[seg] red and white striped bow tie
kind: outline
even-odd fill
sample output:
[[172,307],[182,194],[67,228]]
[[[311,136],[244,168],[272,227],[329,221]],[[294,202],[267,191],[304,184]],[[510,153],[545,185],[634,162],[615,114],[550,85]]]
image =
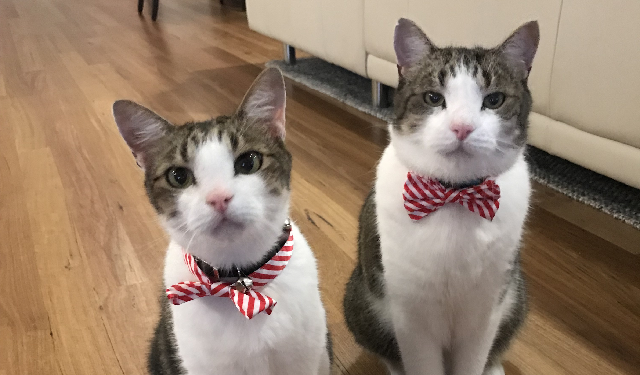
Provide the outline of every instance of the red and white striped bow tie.
[[264,311],[270,315],[276,303],[272,298],[254,290],[253,287],[261,287],[277,277],[286,266],[291,257],[293,249],[293,236],[290,230],[288,239],[283,246],[268,262],[248,276],[252,282],[252,287],[243,292],[235,289],[234,283],[211,281],[198,266],[193,256],[185,251],[184,259],[190,271],[199,281],[180,282],[166,289],[167,296],[175,306],[190,301],[196,298],[210,296],[230,298],[237,308],[246,318],[251,319],[256,315]]
[[426,179],[412,172],[408,172],[404,188],[403,196],[405,201],[404,206],[412,220],[417,221],[437,210],[441,207],[448,203],[457,203],[480,215],[482,217],[491,221],[494,217],[499,207],[500,189],[496,182],[491,179],[484,180],[481,184],[467,188],[459,189],[445,187],[437,180],[430,178]]

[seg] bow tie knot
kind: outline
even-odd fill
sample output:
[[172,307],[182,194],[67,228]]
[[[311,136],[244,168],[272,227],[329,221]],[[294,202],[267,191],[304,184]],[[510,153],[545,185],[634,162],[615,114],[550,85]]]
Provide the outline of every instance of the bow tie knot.
[[201,270],[192,254],[184,252],[183,257],[190,271],[199,281],[180,282],[171,286],[165,290],[168,298],[174,305],[179,305],[198,298],[210,296],[227,298],[231,299],[236,307],[247,319],[251,319],[256,315],[264,311],[269,315],[276,304],[275,300],[253,289],[253,287],[260,287],[265,285],[276,277],[286,266],[291,257],[293,248],[293,235],[290,230],[288,239],[280,250],[265,264],[257,270],[249,275],[252,286],[241,291],[235,288],[236,284],[227,282],[213,281]]
[[435,179],[429,178],[424,178],[412,172],[408,172],[404,188],[403,196],[404,200],[404,206],[412,220],[417,221],[425,217],[434,212],[446,204],[453,203],[457,203],[467,208],[472,212],[476,213],[482,217],[491,221],[494,217],[499,207],[500,189],[496,182],[492,179],[487,179],[477,185],[461,189],[453,188],[448,188]]

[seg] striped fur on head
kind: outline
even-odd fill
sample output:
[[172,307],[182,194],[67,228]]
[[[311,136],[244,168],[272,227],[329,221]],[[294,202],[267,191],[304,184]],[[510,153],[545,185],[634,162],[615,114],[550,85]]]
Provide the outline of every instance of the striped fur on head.
[[[227,254],[215,254],[216,262],[236,265],[258,261],[263,254],[249,254],[237,249],[241,247],[249,251],[256,243],[272,237],[277,238],[288,212],[292,159],[284,144],[285,87],[281,73],[276,69],[268,69],[259,76],[247,93],[242,103],[234,114],[200,122],[191,122],[178,126],[174,126],[150,110],[130,101],[119,101],[114,104],[114,115],[121,133],[145,172],[145,188],[150,201],[164,222],[173,240],[201,258],[211,260],[211,247]],[[251,165],[259,165],[254,172],[238,166],[252,154]],[[175,183],[177,178],[187,183],[179,186]]]
[[290,153],[286,149],[282,139],[273,137],[267,132],[267,128],[255,126],[241,114],[233,116],[221,116],[204,122],[192,122],[179,126],[167,126],[167,134],[151,152],[148,164],[145,169],[145,187],[150,201],[160,215],[171,217],[177,215],[177,199],[181,191],[170,186],[165,177],[166,169],[176,165],[192,165],[199,149],[205,143],[216,140],[227,147],[235,158],[249,151],[257,151],[264,155],[262,169],[256,173],[264,180],[271,195],[277,196],[290,189],[290,177],[292,161]]
[[[402,144],[403,149],[409,148],[414,155],[406,159],[409,166],[425,174],[451,181],[479,178],[501,173],[515,161],[515,156],[526,143],[529,113],[531,108],[532,100],[527,84],[527,80],[539,38],[537,22],[527,23],[514,32],[503,44],[494,48],[437,47],[414,22],[401,18],[396,28],[395,45],[400,75],[399,85],[394,99],[396,119],[392,126],[392,138]],[[490,95],[497,95],[501,104],[495,108],[485,105]],[[417,158],[428,159],[440,166],[422,165]],[[441,104],[431,101],[433,93],[442,100]],[[461,128],[467,137],[457,138]]]

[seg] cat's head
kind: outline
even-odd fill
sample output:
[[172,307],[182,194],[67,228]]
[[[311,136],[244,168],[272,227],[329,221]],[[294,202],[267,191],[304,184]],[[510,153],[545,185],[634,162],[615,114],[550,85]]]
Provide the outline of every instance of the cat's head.
[[436,47],[419,27],[411,21],[402,18],[396,26],[394,45],[397,57],[400,78],[394,101],[397,120],[391,125],[391,138],[399,157],[408,168],[421,174],[454,183],[458,183],[501,174],[510,168],[522,151],[527,139],[528,117],[531,108],[532,100],[527,84],[527,80],[537,48],[539,39],[539,30],[537,22],[529,22],[519,28],[499,46],[491,49],[479,48]]
[[288,214],[292,159],[284,144],[285,127],[285,87],[281,73],[276,69],[267,69],[257,78],[234,114],[202,122],[192,122],[176,127],[150,110],[131,101],[116,101],[113,106],[113,113],[120,132],[145,173],[145,185],[148,197],[174,241],[191,253],[219,266],[231,266],[259,261],[264,254],[259,250],[267,251],[278,238]]

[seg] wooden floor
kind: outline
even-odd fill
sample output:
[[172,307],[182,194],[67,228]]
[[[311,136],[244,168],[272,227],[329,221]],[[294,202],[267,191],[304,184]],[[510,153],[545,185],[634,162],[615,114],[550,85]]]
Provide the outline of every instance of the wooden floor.
[[[280,57],[281,44],[247,29],[245,13],[210,0],[162,1],[158,23],[137,15],[135,0],[0,0],[0,286],[0,375],[33,374],[144,374],[147,345],[158,309],[155,295],[159,287],[166,239],[145,196],[142,185],[142,175],[118,133],[110,112],[111,103],[121,97],[141,102],[177,122],[231,113],[265,61]],[[506,358],[507,375],[610,374],[640,374],[640,268],[638,231],[545,188],[538,187],[524,242],[524,262],[532,303],[528,324]],[[383,124],[289,81],[287,144],[294,156],[292,214],[313,246],[319,260],[322,291],[334,337],[337,373],[356,375],[384,374],[380,365],[355,345],[341,318],[341,300],[346,280],[354,262],[357,214],[374,176],[374,166],[387,139]]]

